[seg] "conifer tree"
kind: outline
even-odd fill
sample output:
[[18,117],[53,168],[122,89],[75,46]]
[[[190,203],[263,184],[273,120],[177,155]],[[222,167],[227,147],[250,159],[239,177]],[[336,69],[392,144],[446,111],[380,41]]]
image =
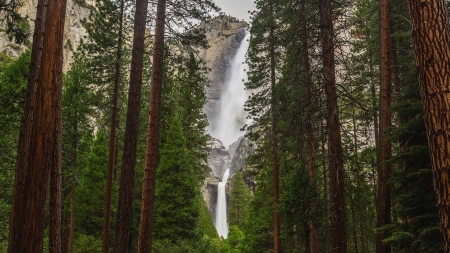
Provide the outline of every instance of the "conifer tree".
[[[249,80],[245,85],[247,89],[253,89],[258,91],[249,98],[245,105],[249,111],[249,115],[255,120],[248,130],[257,129],[261,126],[270,126],[270,140],[272,153],[273,177],[274,188],[273,189],[274,198],[273,202],[274,224],[274,252],[280,252],[280,217],[278,209],[279,203],[279,164],[278,141],[278,133],[276,111],[277,98],[275,93],[277,81],[277,69],[279,66],[278,40],[276,14],[279,11],[277,2],[272,0],[264,1],[256,1],[257,10],[254,14],[250,31],[252,35],[249,48],[248,56],[249,72],[248,70]],[[261,109],[267,106],[270,108],[269,112]],[[253,137],[259,134],[254,132]]]
[[250,191],[244,180],[243,176],[241,172],[237,172],[234,177],[232,188],[230,195],[230,205],[228,218],[230,226],[236,225],[240,230],[245,230],[247,221],[249,214],[249,206],[251,199]]
[[321,26],[322,40],[323,69],[325,92],[326,97],[327,117],[328,146],[330,158],[329,165],[331,208],[333,232],[333,251],[337,253],[347,253],[347,238],[346,221],[344,188],[344,173],[343,154],[340,127],[340,121],[336,89],[336,80],[334,52],[335,49],[333,39],[333,34],[332,8],[331,1],[327,0],[320,0],[320,7]]
[[125,132],[124,151],[122,157],[122,161],[118,202],[118,206],[115,245],[114,252],[119,253],[124,253],[128,252],[128,245],[131,220],[132,203],[134,198],[134,194],[136,155],[138,136],[140,113],[141,89],[142,85],[144,48],[145,26],[146,22],[148,1],[137,0],[136,5],[136,11],[134,23],[134,31],[132,57],[130,77],[130,82],[128,96],[128,103]]
[[[391,56],[390,21],[390,15],[389,0],[381,0],[380,3],[380,85],[380,111],[379,146],[380,150],[379,152],[380,162],[378,174],[377,217],[377,227],[381,227],[387,224],[391,223],[391,185],[389,182],[392,166],[390,160],[392,156],[391,145],[390,141],[387,139],[388,133],[388,129],[391,125],[391,114],[389,110],[391,102]],[[382,240],[389,236],[385,231],[377,235],[377,253],[390,253],[390,246],[382,243]]]
[[152,74],[150,101],[147,138],[145,157],[144,180],[142,189],[141,213],[139,231],[138,252],[142,253],[151,251],[152,241],[154,210],[156,174],[158,163],[158,155],[160,112],[163,74],[164,52],[164,42],[166,18],[166,0],[158,0],[156,21],[155,36],[153,51]]
[[450,251],[450,223],[448,222],[450,218],[450,188],[448,180],[450,173],[450,153],[447,147],[450,134],[448,129],[449,123],[449,117],[448,113],[450,109],[448,102],[448,88],[450,84],[450,51],[449,47],[450,39],[450,27],[447,21],[449,17],[445,1],[437,0],[421,1],[408,1],[411,21],[413,43],[416,59],[416,63],[425,119],[425,123],[433,171],[433,180],[437,198],[437,204],[439,211],[441,232],[443,236],[444,247],[444,251]]
[[14,39],[16,43],[26,43],[29,37],[30,33],[30,28],[27,17],[23,17],[18,13],[18,9],[23,6],[24,2],[20,0],[6,0],[1,2],[0,3],[0,16],[2,16],[2,22],[6,27],[6,33],[10,40]]
[[[19,148],[16,169],[13,200],[13,209],[11,217],[8,252],[38,252],[43,250],[44,217],[49,177],[51,177],[50,216],[50,252],[60,252],[61,243],[60,232],[61,226],[60,203],[61,137],[61,104],[63,49],[63,35],[66,4],[66,0],[58,1],[49,0],[45,8],[43,2],[39,1],[38,18],[36,24],[37,33],[44,31],[44,34],[35,34],[34,38],[31,63],[40,66],[36,73],[31,74],[28,86],[24,122],[22,126],[22,136],[19,141]],[[42,55],[36,52],[42,50]]]
[[29,72],[30,56],[30,50],[27,50],[18,58],[9,62],[0,63],[0,84],[0,97],[2,98],[0,102],[0,185],[0,244],[7,248],[8,230],[9,225],[8,223],[11,210],[11,205],[13,185],[14,169],[15,159],[17,155],[17,144],[20,127],[20,120],[23,115],[23,108],[25,100],[27,81]]
[[194,229],[198,226],[200,213],[199,197],[200,195],[200,184],[192,164],[188,163],[190,153],[187,147],[186,137],[184,135],[179,115],[175,115],[170,122],[170,128],[167,134],[165,142],[160,152],[161,157],[157,172],[157,179],[155,197],[155,216],[154,233],[155,239],[175,239],[179,240],[188,239],[194,242],[199,239],[198,232]]
[[93,115],[93,92],[89,89],[84,76],[85,73],[84,66],[81,62],[78,58],[64,78],[62,118],[63,116],[63,141],[62,164],[64,169],[63,174],[63,200],[70,197],[70,214],[65,213],[64,217],[66,221],[64,230],[70,231],[62,235],[63,240],[62,245],[63,253],[68,249],[73,252],[75,222],[74,217],[75,205],[76,185],[80,157],[79,154],[84,149],[80,148],[80,143],[85,135],[92,131],[89,117]]

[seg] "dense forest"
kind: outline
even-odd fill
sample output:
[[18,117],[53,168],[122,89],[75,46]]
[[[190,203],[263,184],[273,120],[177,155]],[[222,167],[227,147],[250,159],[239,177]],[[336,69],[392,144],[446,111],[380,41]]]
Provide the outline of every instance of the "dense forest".
[[[225,238],[218,235],[210,212],[202,194],[202,187],[211,173],[207,158],[211,150],[207,116],[204,111],[209,70],[198,52],[209,47],[205,32],[198,24],[223,15],[213,0],[115,0],[73,1],[89,10],[89,16],[81,21],[87,35],[75,44],[64,37],[67,0],[37,0],[35,23],[18,13],[25,1],[0,0],[1,30],[21,53],[17,58],[0,52],[0,253],[33,252],[70,253],[77,252],[233,253],[280,252],[427,253],[450,252],[450,97],[450,22],[445,0],[317,0],[255,0],[256,9],[251,12],[249,47],[245,59],[248,77],[244,87],[251,94],[245,104],[248,120],[242,131],[253,151],[229,182],[228,234]],[[63,50],[69,50],[73,56],[67,71],[63,71]]]

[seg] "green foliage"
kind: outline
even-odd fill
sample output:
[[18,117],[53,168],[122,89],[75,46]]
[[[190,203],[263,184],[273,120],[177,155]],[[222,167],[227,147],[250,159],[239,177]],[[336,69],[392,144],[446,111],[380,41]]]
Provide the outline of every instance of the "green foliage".
[[88,236],[92,236],[100,241],[103,227],[103,217],[106,186],[106,178],[108,159],[108,136],[104,130],[99,130],[96,135],[91,147],[89,151],[84,154],[80,154],[80,156],[84,156],[85,162],[83,165],[78,168],[76,193],[75,198],[76,207],[75,210],[75,226],[77,234],[82,234]]
[[249,187],[245,183],[243,176],[241,172],[237,172],[234,177],[234,179],[230,196],[230,204],[229,211],[228,220],[230,227],[236,226],[236,228],[242,228],[245,232],[246,223],[248,219],[249,213],[249,207],[251,199],[251,195]]
[[28,17],[23,17],[18,13],[18,9],[23,5],[23,1],[19,0],[2,0],[0,3],[0,15],[2,18],[0,21],[2,21],[6,27],[6,33],[8,36],[9,40],[14,39],[16,43],[20,43],[19,44],[27,42],[27,40],[30,34],[31,29],[28,21]]
[[205,132],[208,125],[206,116],[202,110],[206,102],[205,92],[205,88],[208,84],[205,69],[202,65],[202,62],[196,59],[192,52],[189,55],[181,59],[171,92],[169,94],[177,99],[176,103],[181,122],[186,138],[186,144],[190,154],[187,163],[192,164],[199,181],[203,182],[210,169],[207,165],[207,157],[209,151],[206,144],[209,139],[209,135]]
[[210,238],[216,238],[218,237],[216,229],[213,222],[213,219],[203,198],[201,198],[200,217],[199,225],[198,227],[198,231],[199,231]]
[[[273,252],[273,204],[273,187],[272,166],[271,162],[262,162],[267,160],[271,154],[267,152],[261,152],[256,156],[260,159],[252,160],[256,158],[251,156],[249,165],[257,167],[259,171],[256,181],[258,181],[257,188],[251,201],[249,218],[246,226],[244,243],[247,253],[256,252]],[[261,148],[261,150],[267,150],[267,146]]]
[[102,250],[102,244],[101,240],[95,238],[95,237],[87,235],[81,234],[79,234],[75,240],[74,245],[74,252],[77,253],[100,253]]
[[220,247],[218,239],[212,239],[205,235],[197,241],[185,240],[181,239],[174,242],[172,240],[166,239],[154,242],[152,246],[152,252],[157,253],[168,253],[166,252],[175,253],[196,253],[200,252],[205,253],[215,253],[220,252]]
[[245,246],[245,244],[243,244],[245,237],[244,233],[235,225],[232,225],[230,228],[227,239],[222,242],[220,253],[236,253],[247,252]]
[[29,69],[30,55],[30,51],[25,51],[18,59],[5,61],[2,65],[0,62],[0,155],[0,251],[4,243],[6,248],[9,229],[9,219],[11,208],[12,195],[14,180],[14,176],[16,153],[19,135],[25,102],[26,90]]
[[170,128],[167,134],[166,141],[160,151],[161,157],[157,172],[157,178],[155,194],[155,211],[154,228],[155,226],[154,238],[159,240],[166,239],[170,239],[175,240],[182,239],[199,240],[198,235],[195,230],[199,223],[200,211],[200,184],[191,164],[185,162],[189,160],[189,153],[180,120],[177,114],[171,121]]

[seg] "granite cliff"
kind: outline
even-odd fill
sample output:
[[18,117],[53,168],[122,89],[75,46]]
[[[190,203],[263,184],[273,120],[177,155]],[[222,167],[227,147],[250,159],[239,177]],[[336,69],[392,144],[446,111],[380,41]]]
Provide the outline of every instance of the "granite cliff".
[[[73,60],[71,48],[76,49],[82,38],[86,35],[86,31],[80,22],[89,16],[90,9],[94,3],[94,0],[89,0],[81,4],[75,0],[67,0],[66,18],[64,32],[64,60],[63,71],[66,72]],[[8,39],[6,34],[4,32],[0,32],[0,52],[12,57],[17,58],[23,51],[24,47],[16,44]],[[23,6],[19,9],[19,13],[23,16],[28,16],[31,30],[34,30],[34,20],[36,16],[36,12],[37,0],[27,0],[23,2]],[[32,39],[32,32],[30,36],[30,42]]]
[[233,17],[225,15],[221,15],[209,21],[203,21],[198,28],[203,29],[210,46],[208,49],[200,51],[199,56],[206,61],[206,66],[210,69],[208,76],[211,82],[210,84],[206,89],[207,102],[204,108],[204,112],[206,113],[209,123],[217,115],[218,105],[226,78],[227,71],[230,67],[230,62],[235,55],[241,43],[245,36],[245,32],[248,25],[245,21],[241,21]]

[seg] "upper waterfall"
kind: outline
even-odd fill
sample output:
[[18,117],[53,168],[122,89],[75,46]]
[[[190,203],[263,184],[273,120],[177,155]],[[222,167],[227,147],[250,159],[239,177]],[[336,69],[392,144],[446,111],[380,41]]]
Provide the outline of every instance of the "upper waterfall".
[[247,81],[247,74],[245,70],[247,66],[244,62],[249,45],[250,33],[246,32],[245,36],[231,63],[231,67],[228,71],[223,91],[220,97],[219,110],[216,118],[211,122],[209,131],[212,136],[222,141],[222,142],[226,148],[244,134],[240,130],[245,124],[247,115],[244,109],[244,105],[248,97],[248,93],[245,89],[244,82]]

